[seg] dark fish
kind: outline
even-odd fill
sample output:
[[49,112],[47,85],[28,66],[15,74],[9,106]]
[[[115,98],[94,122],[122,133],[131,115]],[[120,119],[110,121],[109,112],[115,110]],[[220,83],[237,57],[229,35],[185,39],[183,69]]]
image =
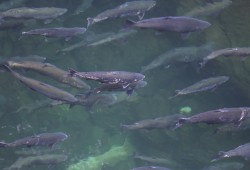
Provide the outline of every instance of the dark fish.
[[187,38],[189,33],[192,32],[200,31],[204,29],[205,29],[211,25],[209,22],[193,18],[190,17],[180,16],[175,17],[169,16],[166,17],[152,18],[139,21],[135,22],[136,21],[127,20],[127,22],[130,27],[143,28],[154,29],[160,31],[172,31],[182,33],[183,38]]
[[145,129],[149,130],[156,129],[171,129],[175,128],[176,124],[177,123],[179,118],[183,117],[184,116],[180,114],[177,114],[168,116],[163,117],[159,117],[154,119],[148,119],[140,121],[130,125],[123,125],[122,123],[121,128],[124,130],[130,130]]
[[213,77],[205,79],[202,80],[196,83],[181,90],[176,90],[176,93],[178,93],[174,96],[168,98],[171,99],[180,95],[185,95],[193,93],[200,92],[208,90],[213,89],[224,83],[229,80],[229,77],[227,76],[216,76],[218,77]]
[[65,101],[71,103],[77,102],[77,99],[71,94],[67,92],[55,87],[45,83],[41,82],[37,80],[25,77],[12,70],[9,66],[5,65],[3,65],[6,69],[8,71],[16,78],[31,89],[40,93],[52,99],[61,101]]
[[239,126],[244,120],[249,118],[250,114],[250,108],[246,107],[242,107],[240,108],[226,108],[204,112],[197,114],[187,118],[179,118],[179,120],[177,124],[177,127],[183,124],[188,123],[193,123],[191,124],[198,123],[217,124],[235,123],[234,124]]
[[136,82],[143,80],[145,77],[145,76],[139,73],[122,71],[105,71],[87,72],[78,72],[70,68],[69,73],[71,76],[75,76],[88,80],[94,80],[105,84],[122,85],[124,89],[125,88],[130,84]]
[[98,93],[106,91],[126,91],[127,94],[130,95],[134,92],[135,89],[141,88],[146,86],[147,84],[147,82],[142,80],[141,80],[134,82],[130,83],[126,86],[125,86],[122,84],[105,84],[100,87],[98,87],[94,89],[87,92],[89,95],[93,93]]
[[168,168],[156,166],[145,166],[143,167],[139,167],[131,169],[132,170],[171,170]]
[[57,27],[59,28],[48,28],[36,29],[25,32],[22,32],[22,36],[25,35],[36,35],[48,37],[52,37],[63,38],[67,41],[71,39],[74,36],[78,36],[76,35],[82,34],[86,32],[86,28],[81,27],[77,27],[69,28]]
[[233,48],[227,48],[215,51],[211,53],[207,56],[203,58],[203,63],[202,61],[201,66],[204,66],[208,61],[216,58],[220,56],[230,57],[231,56],[236,56],[243,57],[250,56],[250,47],[235,47]]
[[246,160],[249,160],[250,158],[250,143],[246,143],[248,144],[241,145],[234,149],[224,152],[225,151],[221,151],[218,153],[218,157],[217,158],[212,160],[212,162],[217,161],[224,158],[238,156],[242,157]]
[[44,133],[37,135],[28,137],[11,142],[10,143],[0,142],[0,147],[12,147],[10,148],[24,146],[30,147],[35,146],[47,146],[51,147],[55,144],[63,141],[68,138],[68,135],[64,133],[60,132],[55,132],[57,133]]
[[21,62],[15,61],[10,61],[7,61],[7,65],[12,68],[21,68],[31,70],[39,73],[46,76],[50,77],[59,82],[73,86],[73,87],[82,88],[89,90],[90,88],[90,86],[80,79],[76,77],[68,76],[67,71],[65,71],[51,64],[47,63],[32,61],[19,61]]
[[[30,166],[35,165],[54,165],[64,161],[67,160],[67,156],[66,155],[58,154],[44,154],[46,155],[41,155],[25,157],[26,158],[20,158],[9,167],[8,168],[4,168],[4,170],[15,170],[24,169],[22,168]],[[29,169],[31,168],[26,168]]]
[[46,24],[47,23],[51,22],[51,20],[67,12],[67,9],[63,8],[48,7],[34,8],[22,7],[20,8],[16,8],[10,9],[6,11],[0,13],[0,18],[10,17],[13,18],[20,18],[33,19],[44,20]]
[[155,6],[156,2],[157,1],[151,0],[139,0],[135,1],[127,2],[115,8],[107,10],[97,15],[96,17],[92,18],[87,18],[88,22],[88,27],[93,24],[110,18],[115,18],[128,16],[132,16],[136,15],[139,16],[139,19],[142,19],[146,11],[150,10],[151,8]]

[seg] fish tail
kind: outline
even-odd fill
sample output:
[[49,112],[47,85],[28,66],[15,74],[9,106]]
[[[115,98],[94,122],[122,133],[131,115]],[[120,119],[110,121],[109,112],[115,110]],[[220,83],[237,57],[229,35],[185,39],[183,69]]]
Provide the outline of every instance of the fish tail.
[[229,157],[225,154],[227,153],[223,151],[219,151],[218,155],[216,156],[218,157],[210,161],[213,162],[214,162],[226,157]]
[[120,124],[120,128],[123,132],[129,130],[129,125]]
[[1,64],[0,69],[2,70],[0,71],[5,71],[12,72],[12,69],[8,66],[7,62],[6,64]]
[[184,118],[179,118],[177,125],[179,124],[180,127],[182,125],[189,122],[190,120],[190,118],[186,118],[182,117]]
[[94,18],[88,17],[87,19],[88,23],[87,24],[87,28],[92,25],[93,25],[94,21]]
[[129,27],[133,26],[136,22],[132,20],[128,19],[126,21],[126,25]]
[[142,66],[141,68],[141,72],[139,73],[145,73],[147,71],[147,67],[146,66]]
[[0,148],[7,147],[8,145],[8,143],[2,142],[0,142]]
[[171,100],[179,95],[177,94],[175,95],[170,97],[167,99]]
[[68,75],[70,76],[74,76],[77,72],[77,71],[71,68],[69,68],[68,72],[69,70]]

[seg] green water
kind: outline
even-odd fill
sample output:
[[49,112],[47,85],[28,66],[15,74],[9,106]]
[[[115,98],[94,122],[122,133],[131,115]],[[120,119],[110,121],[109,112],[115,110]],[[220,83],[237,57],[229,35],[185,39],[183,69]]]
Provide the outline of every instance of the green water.
[[[204,111],[227,107],[236,107],[249,106],[248,74],[249,60],[241,61],[233,59],[220,59],[210,62],[204,69],[199,70],[196,63],[179,63],[173,64],[168,68],[160,67],[145,73],[147,86],[137,90],[138,97],[136,101],[130,102],[125,101],[111,107],[97,107],[87,110],[80,106],[73,107],[63,106],[41,109],[28,114],[24,111],[17,114],[7,115],[0,123],[0,140],[10,141],[35,134],[60,131],[68,134],[69,138],[58,145],[56,152],[68,155],[68,160],[61,164],[54,166],[32,166],[27,169],[66,169],[71,165],[89,157],[96,157],[108,151],[114,146],[122,146],[126,139],[131,145],[133,150],[143,155],[166,158],[173,161],[173,165],[165,166],[174,170],[178,169],[199,170],[211,164],[210,162],[220,150],[226,151],[246,143],[250,142],[249,130],[233,133],[217,134],[213,133],[217,126],[205,125],[190,125],[184,126],[174,131],[168,130],[156,130],[148,131],[142,130],[127,132],[121,132],[120,123],[129,124],[144,119],[153,118],[178,113],[180,108],[189,105],[192,109],[192,114],[196,114]],[[121,0],[94,0],[92,6],[84,12],[78,15],[72,15],[75,9],[80,5],[81,1],[66,0],[56,1],[34,1],[28,0],[24,6],[33,7],[55,6],[68,9],[67,13],[46,26],[41,22],[28,24],[20,29],[13,29],[0,31],[0,56],[6,57],[36,55],[47,57],[47,61],[63,69],[74,68],[81,71],[119,70],[135,72],[140,72],[142,66],[146,65],[159,55],[173,48],[185,46],[199,46],[207,42],[214,42],[215,49],[238,46],[243,47],[249,46],[250,29],[249,16],[249,0],[233,0],[232,4],[221,12],[209,17],[203,18],[213,24],[209,28],[198,33],[194,33],[186,40],[181,39],[179,34],[171,32],[157,33],[151,30],[140,30],[134,35],[124,40],[117,41],[94,47],[82,47],[63,54],[57,54],[56,51],[67,47],[80,41],[85,37],[75,37],[68,41],[56,39],[46,39],[39,37],[25,37],[19,40],[20,32],[32,29],[46,27],[70,27],[81,26],[86,27],[87,23],[86,17],[94,16],[107,9],[113,8],[125,2]],[[0,73],[0,110],[1,114],[13,112],[22,106],[30,104],[35,101],[47,98],[27,88],[8,73]],[[157,0],[157,5],[151,10],[147,12],[144,18],[181,15],[198,5],[204,5],[203,0]],[[230,75],[230,81],[211,92],[210,91],[178,97],[173,100],[168,99],[176,89],[181,89],[202,79],[219,75]],[[116,32],[125,26],[125,18],[107,20],[93,25],[87,30],[95,33]],[[103,164],[103,169],[114,170],[127,170],[132,168],[152,164],[134,159],[132,154],[113,165]],[[0,154],[0,169],[8,167],[20,156],[15,153],[17,148],[10,149],[2,148]],[[75,94],[80,91],[72,88],[65,87],[54,81],[36,74],[28,72],[20,72],[26,75],[57,86]],[[240,158],[230,158],[220,162],[237,161],[244,164],[244,170],[250,169],[250,162]],[[136,21],[138,17],[126,17]],[[17,132],[17,127],[21,128]]]

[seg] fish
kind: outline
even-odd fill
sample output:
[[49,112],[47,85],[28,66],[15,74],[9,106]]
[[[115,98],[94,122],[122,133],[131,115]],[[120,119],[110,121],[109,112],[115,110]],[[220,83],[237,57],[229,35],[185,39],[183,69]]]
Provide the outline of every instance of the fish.
[[56,100],[70,102],[68,103],[73,103],[77,102],[77,98],[71,94],[65,91],[48,84],[42,82],[34,79],[23,76],[20,74],[12,70],[9,66],[5,65],[3,65],[6,69],[8,71],[17,79],[21,82],[27,86],[31,89],[40,93],[48,97],[49,98]]
[[127,91],[125,92],[129,95],[133,95],[131,94],[135,91],[133,90],[144,87],[148,84],[146,83],[148,82],[141,80],[134,82],[127,84],[129,85],[124,86],[124,84],[105,84],[101,86],[94,89],[88,91],[87,94],[89,95],[94,93],[98,93],[106,91]]
[[214,89],[220,85],[228,81],[229,79],[229,77],[227,76],[215,76],[217,77],[212,77],[204,79],[195,83],[195,84],[189,86],[181,90],[176,90],[176,95],[169,97],[169,99],[172,99],[178,96],[183,95],[205,91],[212,89]]
[[137,31],[130,29],[128,30],[122,30],[117,33],[105,38],[91,43],[86,46],[95,46],[100,45],[111,42],[117,40],[122,39],[128,36],[130,36],[136,33]]
[[155,6],[156,5],[156,1],[154,0],[136,0],[138,1],[133,1],[124,3],[117,7],[112,9],[109,9],[99,14],[93,18],[92,17],[88,17],[87,20],[88,22],[87,27],[88,27],[98,22],[109,19],[110,18],[114,18],[130,16],[138,16],[140,20],[144,17],[145,12],[149,10]]
[[212,110],[200,113],[186,118],[186,117],[179,118],[176,128],[184,124],[189,123],[195,124],[196,123],[216,124],[227,124],[232,123],[238,126],[240,126],[243,121],[249,118],[250,114],[250,108],[248,107],[242,107],[238,108],[226,108],[214,110]]
[[84,12],[91,7],[92,4],[94,0],[82,0],[81,6],[80,4],[76,9],[73,14],[75,15],[79,15],[80,13]]
[[62,154],[43,154],[45,155],[29,156],[24,158],[20,158],[9,167],[8,168],[4,168],[4,170],[15,170],[24,169],[22,168],[30,166],[35,165],[54,165],[62,162],[67,160],[67,156]]
[[176,163],[174,163],[171,159],[171,161],[165,158],[150,157],[148,156],[141,155],[137,153],[135,153],[134,157],[133,155],[134,159],[136,159],[148,162],[154,164],[169,165],[177,164],[176,165],[178,164]]
[[6,11],[2,12],[0,12],[0,19],[7,18],[18,18],[31,19],[44,20],[44,23],[50,23],[52,19],[57,18],[57,17],[62,15],[68,11],[66,8],[45,7],[37,8],[19,7],[21,8],[16,8],[10,9]]
[[133,130],[144,129],[148,130],[159,129],[174,129],[176,125],[177,121],[178,123],[179,118],[183,117],[183,115],[179,114],[175,114],[173,115],[167,116],[155,118],[156,119],[148,119],[139,121],[134,123],[130,125],[121,124],[120,126],[122,130]]
[[139,167],[131,169],[132,170],[171,170],[168,168],[157,166],[145,166],[143,167]]
[[20,139],[17,140],[9,143],[4,142],[0,142],[0,147],[3,148],[13,148],[25,146],[27,147],[38,146],[49,146],[50,148],[53,147],[54,144],[61,142],[67,139],[68,137],[68,135],[62,132],[57,132],[53,133],[43,133],[36,135],[27,137]]
[[74,76],[88,80],[92,80],[97,81],[101,83],[115,85],[122,85],[124,89],[132,83],[134,83],[142,80],[146,77],[142,74],[133,72],[121,71],[105,71],[87,72],[78,72],[72,69],[69,69],[69,75]]
[[210,54],[203,58],[203,62],[201,63],[200,63],[202,68],[203,66],[204,68],[204,66],[207,62],[220,56],[230,57],[231,56],[238,56],[244,58],[248,56],[250,56],[250,47],[235,47],[233,48],[227,48],[214,51],[210,53]]
[[201,170],[242,170],[242,169],[244,166],[244,164],[240,162],[235,162],[229,161],[231,162],[223,162],[217,163],[207,167],[205,167]]
[[12,61],[10,60],[5,63],[11,68],[21,68],[34,71],[46,76],[50,77],[55,80],[62,83],[70,85],[70,86],[82,89],[90,90],[90,86],[86,83],[80,79],[76,77],[68,76],[67,71],[65,71],[49,63],[40,62],[32,61],[26,60],[28,61]]
[[182,16],[168,16],[164,17],[161,17],[153,18],[142,20],[136,22],[131,20],[126,20],[127,25],[132,28],[155,29],[153,30],[162,31],[172,31],[180,33],[183,39],[187,39],[189,35],[189,33],[203,30],[207,28],[211,25],[209,22],[190,17]]
[[234,149],[224,152],[225,151],[221,151],[218,153],[218,157],[212,160],[211,162],[214,162],[220,160],[224,158],[233,157],[237,156],[242,157],[246,160],[249,160],[250,158],[250,143],[246,143],[246,144],[241,145]]
[[195,8],[183,15],[186,16],[198,18],[209,16],[217,14],[223,10],[225,9],[232,4],[232,1],[230,0],[224,0],[220,1],[211,3],[207,3],[206,5],[198,7]]
[[169,65],[178,62],[183,62],[187,63],[191,62],[200,61],[207,55],[211,52],[212,44],[210,43],[208,43],[200,46],[196,46],[180,47],[172,49],[164,53],[157,57],[147,65],[146,66],[142,66],[141,71],[141,73],[145,73],[147,71],[154,69],[163,65]]
[[82,27],[74,27],[70,28],[58,27],[56,28],[46,28],[36,29],[24,32],[22,32],[22,36],[31,35],[37,35],[46,37],[50,37],[63,38],[66,40],[64,41],[69,41],[73,36],[77,36],[86,32],[86,28]]

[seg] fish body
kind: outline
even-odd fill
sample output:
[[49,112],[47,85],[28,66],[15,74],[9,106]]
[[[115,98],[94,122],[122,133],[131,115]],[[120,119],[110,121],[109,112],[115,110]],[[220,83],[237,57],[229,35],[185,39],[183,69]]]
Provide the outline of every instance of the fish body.
[[0,147],[11,147],[13,148],[23,146],[31,147],[34,146],[47,146],[51,147],[55,144],[65,140],[68,138],[68,135],[64,133],[60,132],[55,132],[57,133],[44,133],[33,136],[28,137],[20,139],[17,140],[9,143],[1,142],[0,143]]
[[146,86],[147,84],[147,82],[142,80],[138,80],[140,81],[133,82],[128,84],[129,85],[124,86],[124,84],[105,84],[100,87],[98,87],[94,89],[89,91],[91,93],[98,93],[106,91],[126,91],[127,94],[130,95],[134,92],[135,89],[141,88]]
[[21,8],[16,8],[10,9],[6,11],[0,13],[0,17],[3,18],[7,17],[16,18],[22,18],[33,19],[44,20],[53,19],[61,15],[62,15],[67,12],[67,9],[63,8],[47,7],[37,8],[19,7]]
[[225,152],[221,151],[218,154],[218,158],[212,160],[212,162],[225,158],[229,157],[233,157],[238,156],[242,157],[247,160],[249,160],[250,158],[250,143],[246,143],[248,144],[241,145],[236,148]]
[[33,165],[54,165],[64,161],[67,160],[67,156],[66,155],[58,154],[43,154],[45,155],[29,156],[24,158],[20,158],[9,167],[4,169],[5,170],[16,170],[23,169],[25,167]]
[[250,119],[245,119],[247,120],[242,121],[240,125],[241,126],[235,126],[235,124],[228,124],[221,126],[216,129],[216,133],[234,132],[239,131],[246,130],[250,129]]
[[156,166],[145,166],[143,167],[139,167],[131,169],[132,170],[171,170],[168,168]]
[[206,79],[204,79],[196,83],[181,90],[176,90],[177,94],[176,95],[169,98],[170,99],[171,99],[180,95],[185,95],[198,92],[206,91],[212,89],[213,89],[226,82],[230,79],[229,78],[228,76],[219,76],[215,77],[211,77]]
[[114,41],[115,40],[121,39],[133,34],[137,32],[134,30],[127,30],[125,31],[121,31],[116,34],[114,34],[110,36],[105,38],[92,43],[88,44],[88,46],[95,46],[103,44]]
[[244,166],[244,164],[240,162],[235,162],[229,161],[231,162],[223,162],[217,163],[207,167],[205,167],[201,170],[242,170],[242,169]]
[[97,81],[101,83],[108,84],[113,84],[122,85],[124,89],[125,88],[130,84],[144,79],[146,77],[142,74],[133,72],[121,71],[105,71],[87,72],[78,72],[72,69],[70,69],[69,72],[70,75],[75,76],[88,80],[93,80]]
[[48,28],[36,29],[25,32],[22,32],[22,35],[38,35],[48,37],[66,38],[65,39],[66,41],[70,39],[74,36],[76,36],[82,34],[86,32],[86,28],[81,27],[77,27],[69,28],[57,27],[59,28]]
[[83,12],[84,12],[89,8],[90,8],[94,0],[83,0],[81,5],[77,7],[77,8],[74,12],[75,15],[77,15]]
[[130,125],[123,125],[122,123],[121,128],[124,130],[130,130],[145,129],[149,130],[156,129],[170,129],[175,127],[176,123],[177,123],[179,118],[183,117],[184,116],[180,114],[176,114],[174,115],[169,116],[154,118],[156,119],[148,119],[140,121]]
[[220,124],[233,123],[236,125],[240,125],[242,121],[249,118],[250,114],[250,108],[246,107],[241,107],[243,108],[226,108],[204,112],[197,114],[187,118],[179,118],[178,125],[181,125],[186,123],[190,123],[194,124],[197,123],[216,124]]
[[80,79],[76,77],[68,76],[67,71],[65,71],[51,64],[47,63],[32,61],[21,61],[19,62],[13,61],[9,60],[11,61],[7,61],[7,65],[12,68],[21,68],[31,70],[39,73],[46,76],[50,77],[59,82],[71,85],[71,86],[79,88],[83,88],[89,90],[90,88],[90,86]]
[[201,7],[197,7],[193,9],[187,13],[186,12],[185,16],[194,17],[199,17],[197,18],[209,16],[217,14],[221,11],[223,10],[232,4],[232,1],[230,0],[222,0],[222,1],[210,3],[207,3],[205,6]]
[[231,56],[236,56],[243,57],[250,56],[250,47],[236,47],[232,48],[228,48],[217,50],[212,52],[207,56],[203,58],[203,62],[200,64],[203,66],[210,60],[214,59],[220,56],[230,57]]
[[152,163],[153,164],[162,164],[169,165],[173,164],[173,162],[167,159],[163,158],[152,157],[141,155],[140,156],[137,152],[134,156],[134,158],[140,160]]
[[209,22],[205,21],[190,17],[182,16],[172,17],[174,16],[166,16],[168,17],[164,17],[152,18],[143,20],[135,22],[130,20],[127,20],[127,22],[130,27],[141,28],[154,29],[160,31],[172,31],[182,33],[183,35],[187,34],[186,35],[191,32],[201,31],[201,30],[205,29],[211,25]]
[[207,55],[211,50],[211,44],[207,44],[200,46],[196,47],[198,46],[183,47],[175,48],[164,53],[157,57],[147,65],[142,67],[141,72],[143,73],[152,69],[154,69],[163,65],[168,65],[177,62],[190,62],[199,61],[203,59],[205,55]]
[[33,79],[23,76],[18,73],[14,71],[9,67],[5,65],[5,68],[16,78],[31,89],[40,93],[52,99],[61,101],[65,101],[71,103],[77,102],[77,99],[71,94],[67,92],[55,87],[45,83],[41,82],[37,80]]
[[116,18],[121,17],[138,15],[140,19],[142,19],[144,15],[144,13],[154,7],[156,3],[156,1],[152,0],[139,0],[135,1],[127,2],[115,8],[107,10],[97,15],[96,17],[92,18],[91,17],[87,18],[88,22],[88,27],[93,24],[110,18]]

